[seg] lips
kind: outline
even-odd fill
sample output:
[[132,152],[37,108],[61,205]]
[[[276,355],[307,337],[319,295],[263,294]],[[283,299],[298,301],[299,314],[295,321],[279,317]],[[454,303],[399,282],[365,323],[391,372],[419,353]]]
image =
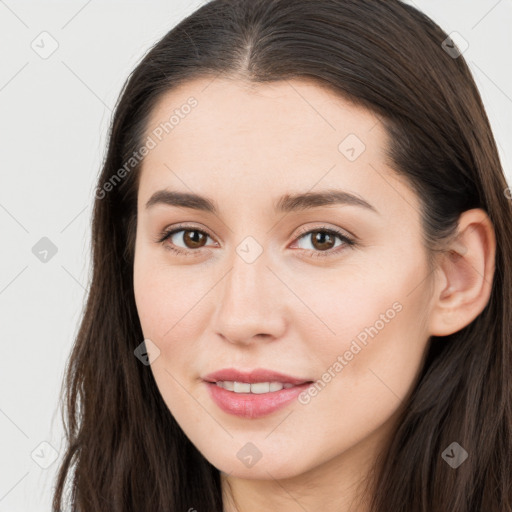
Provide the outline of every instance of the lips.
[[203,380],[214,383],[221,381],[228,381],[248,383],[271,382],[278,382],[291,384],[295,386],[303,384],[312,381],[308,379],[303,379],[270,370],[262,369],[256,369],[248,371],[242,371],[230,368],[228,369],[223,369],[205,376]]
[[[225,413],[248,419],[255,419],[269,414],[288,405],[295,399],[310,385],[313,381],[269,370],[259,369],[248,371],[241,371],[233,369],[226,369],[206,375],[203,379],[213,402]],[[260,390],[260,386],[264,383],[269,383],[269,390]]]

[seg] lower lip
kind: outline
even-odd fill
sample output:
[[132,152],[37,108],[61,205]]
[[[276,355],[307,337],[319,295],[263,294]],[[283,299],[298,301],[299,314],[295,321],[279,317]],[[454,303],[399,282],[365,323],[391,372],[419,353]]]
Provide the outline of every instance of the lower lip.
[[284,407],[297,398],[300,393],[309,387],[313,383],[306,383],[289,388],[263,394],[243,393],[236,393],[222,388],[215,383],[205,382],[208,387],[210,395],[213,400],[224,412],[244,418],[255,419],[270,414],[275,411]]

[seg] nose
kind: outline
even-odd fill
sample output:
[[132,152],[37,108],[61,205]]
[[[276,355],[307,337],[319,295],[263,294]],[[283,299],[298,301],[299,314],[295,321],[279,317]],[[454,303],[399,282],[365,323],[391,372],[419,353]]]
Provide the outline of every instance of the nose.
[[249,263],[237,255],[233,259],[233,265],[219,285],[217,298],[218,302],[213,319],[213,326],[216,334],[227,342],[242,345],[249,345],[266,341],[270,342],[281,337],[286,329],[286,299],[283,295],[286,288],[269,267],[265,258],[261,255],[256,261]]

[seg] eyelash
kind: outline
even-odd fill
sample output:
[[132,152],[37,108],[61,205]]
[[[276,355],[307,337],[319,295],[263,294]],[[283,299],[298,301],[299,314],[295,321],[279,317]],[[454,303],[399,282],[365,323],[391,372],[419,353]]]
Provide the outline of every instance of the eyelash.
[[[180,225],[170,230],[162,232],[156,242],[162,244],[165,249],[181,255],[189,255],[190,252],[195,253],[200,252],[200,249],[193,249],[185,250],[169,244],[165,243],[171,236],[181,231],[197,231],[211,238],[211,235],[205,231],[192,226]],[[321,226],[316,228],[302,231],[294,240],[294,243],[304,236],[316,232],[321,232],[336,236],[349,248],[358,245],[353,239],[348,237],[343,233],[333,228],[329,228],[325,226]],[[326,251],[318,251],[305,249],[301,249],[305,251],[311,251],[313,257],[329,257],[337,255],[340,251],[344,250],[343,246],[334,249],[330,249]]]

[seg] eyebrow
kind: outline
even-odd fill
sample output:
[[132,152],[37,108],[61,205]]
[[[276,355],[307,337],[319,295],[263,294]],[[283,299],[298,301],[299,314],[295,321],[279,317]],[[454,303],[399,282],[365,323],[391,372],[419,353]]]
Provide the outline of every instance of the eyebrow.
[[[333,189],[317,192],[309,192],[293,194],[285,194],[275,203],[274,208],[275,212],[287,213],[306,210],[324,206],[345,205],[358,206],[379,214],[375,207],[360,197],[342,190]],[[192,193],[167,190],[159,190],[153,194],[146,204],[146,210],[158,204],[198,210],[218,215],[219,210],[214,201],[207,197]]]

